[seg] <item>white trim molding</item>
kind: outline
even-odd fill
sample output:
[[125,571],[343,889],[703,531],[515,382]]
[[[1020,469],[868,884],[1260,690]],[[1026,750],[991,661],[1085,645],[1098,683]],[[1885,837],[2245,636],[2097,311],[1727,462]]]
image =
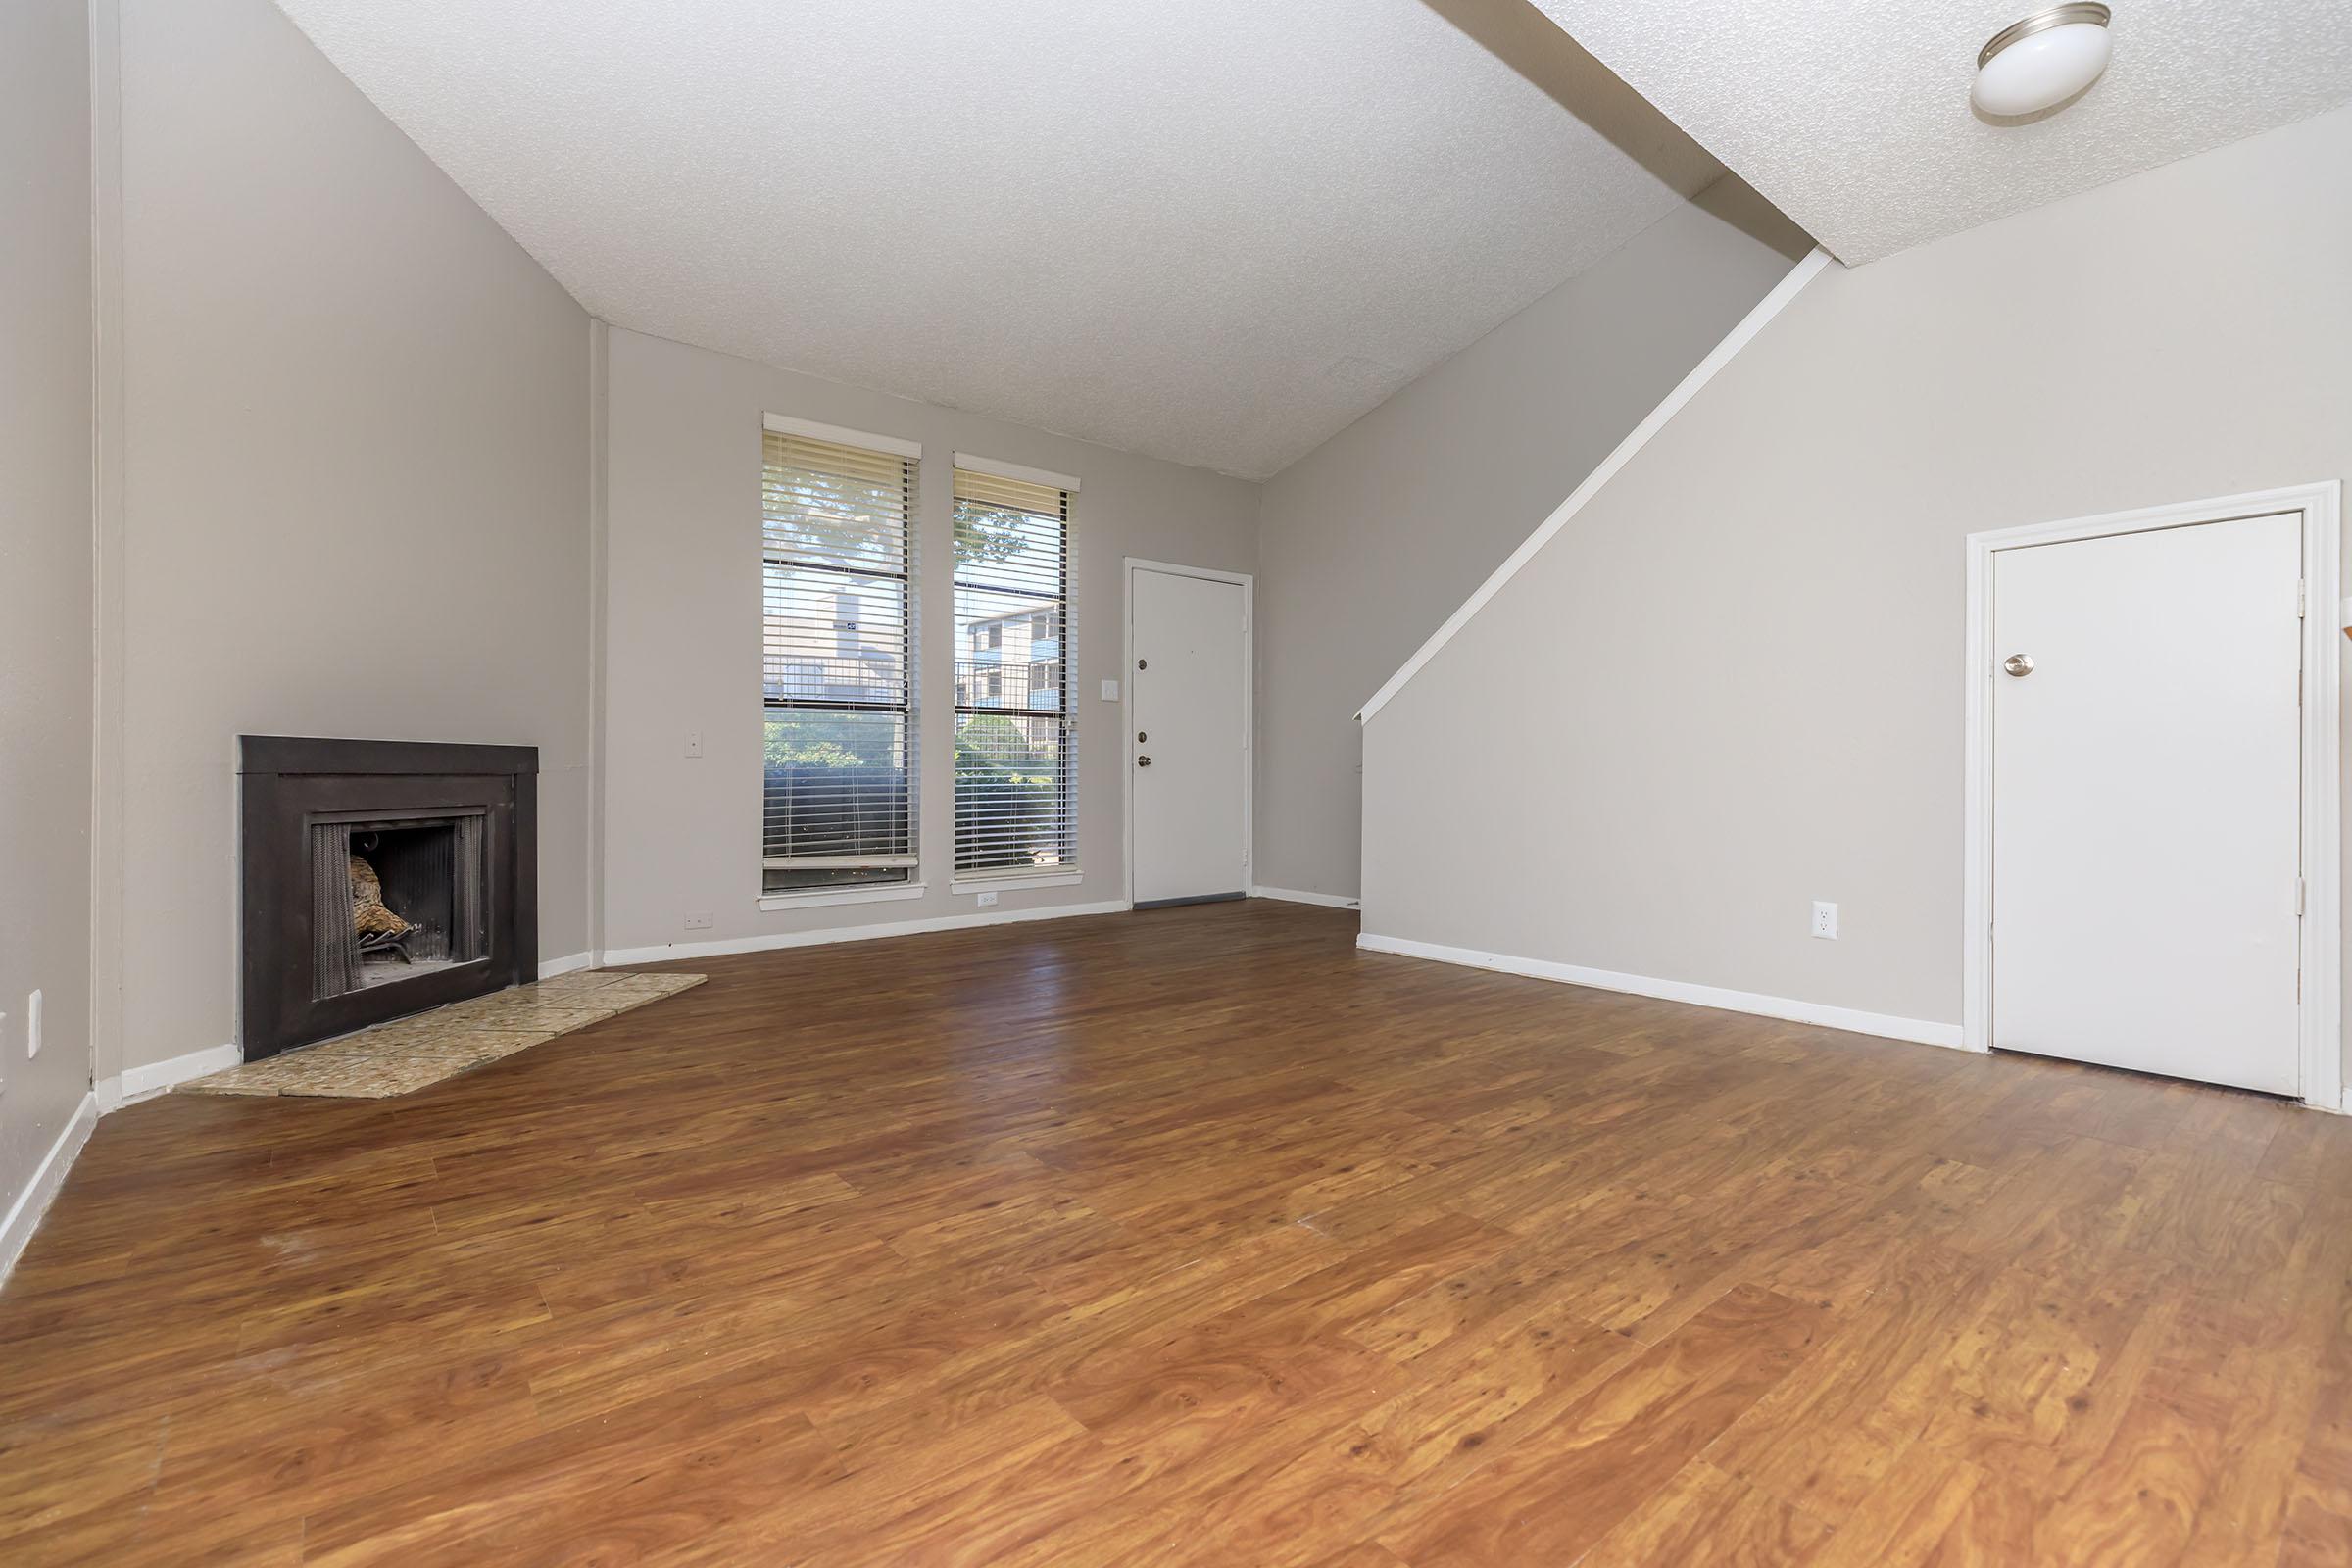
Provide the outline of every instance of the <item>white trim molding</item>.
[[900,438],[791,416],[768,413],[763,416],[763,429],[778,433],[799,435],[811,439],[882,452],[919,461],[923,450],[919,443]]
[[180,1083],[237,1066],[243,1059],[240,1049],[233,1043],[204,1049],[160,1062],[125,1067],[120,1076],[100,1080],[93,1088],[103,1113],[164,1093]]
[[1252,884],[1248,891],[1250,897],[1352,910],[1360,907],[1359,900],[1343,896]]
[[1075,476],[963,452],[956,452],[952,455],[955,467],[995,477],[1015,480],[1073,493],[1081,491],[1081,480]]
[[1701,389],[1833,261],[1828,252],[1817,247],[1798,263],[1651,412],[1422,645],[1353,715],[1360,724],[1369,721],[1676,416]]
[[927,883],[915,882],[848,886],[833,889],[815,889],[800,892],[759,895],[757,902],[762,911],[786,911],[799,908],[920,899],[927,893]]
[[2301,815],[2305,909],[2301,930],[2301,1099],[2318,1109],[2344,1109],[2340,988],[2341,724],[2340,615],[2327,612],[2338,583],[2341,518],[2340,481],[2329,481],[1972,534],[1968,537],[1964,777],[1964,1042],[1972,1051],[1992,1049],[1992,764],[1990,732],[1992,557],[2001,550],[2291,513],[2303,514],[2303,668]]
[[1077,868],[1064,871],[1007,875],[995,877],[982,875],[951,880],[951,894],[965,896],[992,891],[1008,891],[1079,885],[1085,880],[1085,873]]
[[1126,912],[1132,906],[1125,900],[969,913],[875,924],[651,947],[609,950],[601,957],[606,966],[670,961],[955,930],[998,924]]
[[1356,939],[1359,949],[1444,962],[1718,1009],[1758,1015],[1910,1043],[1957,1049],[1961,1044],[1960,1025],[1881,1014],[1790,999],[1622,973],[1365,933]]
[[91,1135],[100,1114],[95,1091],[85,1093],[0,1224],[0,1284],[5,1282],[64,1182],[71,1167]]

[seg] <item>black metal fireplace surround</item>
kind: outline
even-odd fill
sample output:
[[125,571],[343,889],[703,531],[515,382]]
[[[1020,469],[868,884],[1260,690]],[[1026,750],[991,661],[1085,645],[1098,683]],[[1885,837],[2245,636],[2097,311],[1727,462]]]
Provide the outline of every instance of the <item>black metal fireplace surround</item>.
[[246,735],[239,737],[242,992],[241,1051],[247,1060],[535,978],[536,970],[536,747]]

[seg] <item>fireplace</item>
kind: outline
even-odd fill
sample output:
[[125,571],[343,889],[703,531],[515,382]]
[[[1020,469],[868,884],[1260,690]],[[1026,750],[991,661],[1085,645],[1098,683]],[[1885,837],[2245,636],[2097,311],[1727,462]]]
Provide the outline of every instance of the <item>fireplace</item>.
[[536,977],[536,748],[245,735],[240,738],[241,845],[242,1053],[247,1060]]

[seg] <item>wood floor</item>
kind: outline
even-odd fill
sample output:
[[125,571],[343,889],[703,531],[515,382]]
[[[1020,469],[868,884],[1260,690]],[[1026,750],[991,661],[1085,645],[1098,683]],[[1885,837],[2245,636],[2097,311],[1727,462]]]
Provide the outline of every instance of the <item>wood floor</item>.
[[48,1563],[1457,1565],[2320,1564],[2352,1562],[2352,1123],[2248,1096],[2016,1057],[1982,1057],[1355,952],[1350,915],[1252,902],[700,961],[709,985],[398,1102],[161,1100],[106,1118],[0,1300],[0,1562]]

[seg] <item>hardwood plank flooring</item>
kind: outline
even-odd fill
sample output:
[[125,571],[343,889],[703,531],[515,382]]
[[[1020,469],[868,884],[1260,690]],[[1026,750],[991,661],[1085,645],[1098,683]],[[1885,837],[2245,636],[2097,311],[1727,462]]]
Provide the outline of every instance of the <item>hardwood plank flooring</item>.
[[1349,914],[1254,901],[698,961],[709,984],[408,1098],[374,1102],[167,1097],[106,1118],[0,1298],[0,1562],[42,1563],[1278,1565],[1406,1568],[1478,1565],[2352,1564],[2352,1124],[2257,1097],[2029,1058],[1966,1054],[1357,952]]

